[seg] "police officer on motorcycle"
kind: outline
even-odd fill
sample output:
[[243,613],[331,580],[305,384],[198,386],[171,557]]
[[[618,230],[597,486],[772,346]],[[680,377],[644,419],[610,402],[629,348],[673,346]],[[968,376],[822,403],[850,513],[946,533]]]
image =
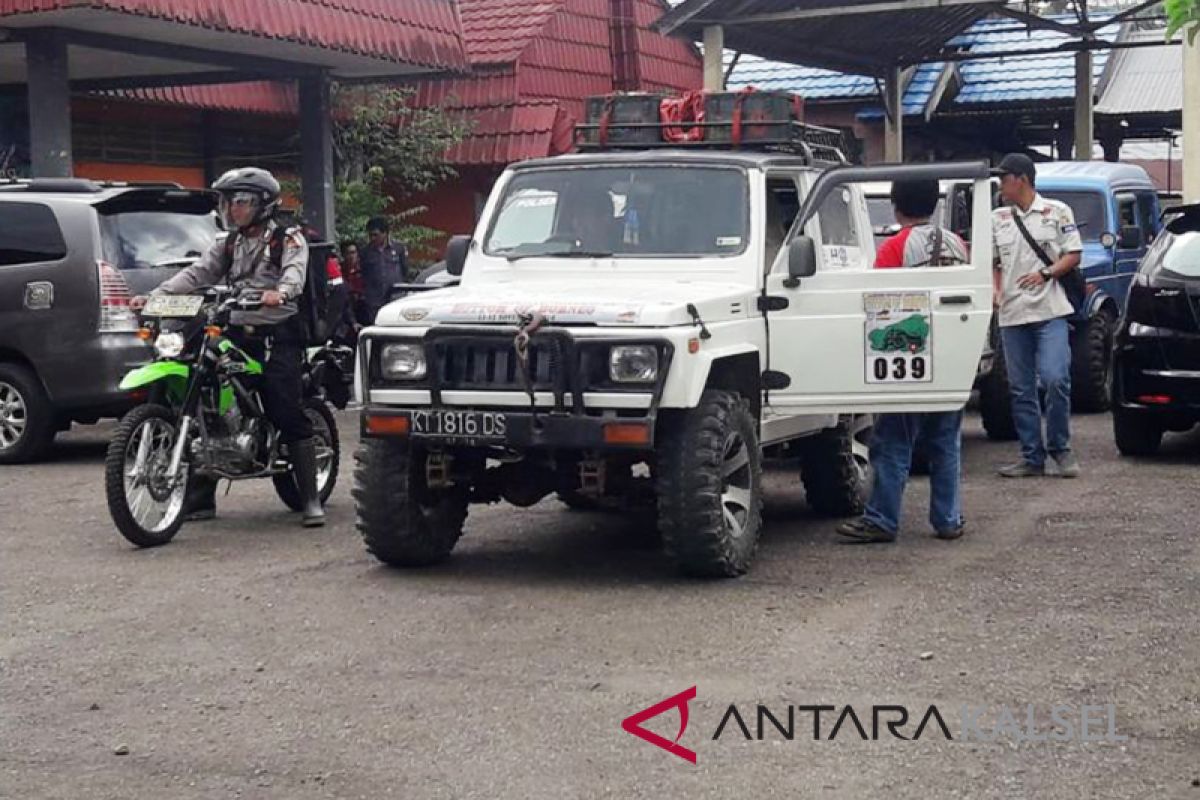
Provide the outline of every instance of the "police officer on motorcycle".
[[[274,217],[280,203],[281,185],[268,171],[256,168],[240,168],[225,173],[211,186],[220,196],[219,211],[229,237],[215,241],[201,260],[160,285],[152,294],[186,294],[223,283],[235,289],[253,289],[262,291],[262,309],[234,311],[228,334],[235,344],[265,364],[261,387],[265,412],[280,433],[280,441],[287,446],[296,481],[303,499],[303,526],[323,526],[325,517],[317,489],[316,447],[312,425],[302,406],[302,367],[307,337],[298,312],[298,301],[304,291],[309,248],[300,228],[284,229]],[[184,512],[188,521],[214,518],[217,479],[193,474],[189,482]],[[134,310],[141,310],[147,299],[139,296],[130,303]],[[281,238],[282,248],[275,244]]]

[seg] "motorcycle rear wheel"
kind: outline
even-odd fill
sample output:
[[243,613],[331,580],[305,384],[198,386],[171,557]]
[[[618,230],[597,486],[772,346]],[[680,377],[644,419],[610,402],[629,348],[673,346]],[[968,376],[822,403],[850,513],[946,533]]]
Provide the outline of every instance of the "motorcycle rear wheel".
[[[304,401],[304,411],[311,421],[317,445],[317,481],[318,493],[322,506],[326,504],[336,485],[340,466],[340,446],[336,421],[327,403],[311,396]],[[304,507],[303,499],[293,471],[272,476],[277,495],[290,510],[300,512]]]

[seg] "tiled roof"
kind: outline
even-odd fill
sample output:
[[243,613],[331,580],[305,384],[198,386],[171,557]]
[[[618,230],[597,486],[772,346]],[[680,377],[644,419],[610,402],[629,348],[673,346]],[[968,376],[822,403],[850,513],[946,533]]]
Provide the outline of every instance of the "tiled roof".
[[[960,66],[964,86],[951,103],[953,109],[975,108],[988,105],[1042,103],[1049,101],[1072,102],[1075,95],[1075,55],[1070,52],[1042,55],[1024,55],[1004,56],[1004,52],[1037,48],[1052,48],[1072,40],[1070,36],[1057,31],[1040,29],[1015,31],[1017,26],[1012,20],[984,20],[950,43],[966,47],[973,53],[996,53],[998,58],[963,62]],[[1099,79],[1109,58],[1109,51],[1096,51],[1093,55],[1093,88]],[[1113,25],[1100,29],[1099,35],[1106,38],[1116,38],[1119,26]],[[1057,17],[1060,21],[1071,22],[1075,17]]]
[[[958,65],[963,85],[945,110],[977,110],[993,105],[1012,105],[1059,101],[1068,102],[1075,96],[1074,75],[1075,56],[1070,52],[1042,55],[1003,55],[1012,51],[1039,48],[1050,49],[1071,39],[1065,33],[1040,29],[1026,32],[1018,23],[1008,19],[982,20],[950,42],[974,53],[995,53],[997,57],[963,62]],[[766,60],[743,54],[730,77],[729,84],[732,89],[750,85],[761,88],[796,92],[809,100],[840,101],[878,98],[878,91],[873,78]],[[915,115],[924,110],[944,68],[944,64],[925,64],[918,66],[904,94],[905,115]],[[1093,59],[1093,87],[1103,73],[1109,57],[1108,51],[1095,51]],[[877,106],[860,111],[861,118],[879,118],[883,114]],[[1103,38],[1117,36],[1118,25],[1110,25],[1098,31]],[[1073,17],[1051,17],[1063,21],[1073,21]],[[725,60],[727,67],[732,54],[727,52]]]
[[348,52],[380,59],[432,67],[459,68],[466,64],[461,32],[453,0],[251,0],[86,0],[0,0],[0,20],[11,16],[64,11],[85,8],[165,21],[187,26]]
[[296,84],[262,81],[235,84],[135,89],[98,93],[104,96],[149,103],[207,109],[218,111],[241,112],[281,116],[294,116],[298,114],[299,103]]
[[480,109],[462,109],[461,113],[469,116],[473,126],[471,135],[447,154],[448,161],[459,166],[476,165],[502,165],[531,158],[553,155],[568,151],[572,145],[573,123],[555,102],[528,102]]
[[459,0],[459,7],[469,60],[475,65],[510,63],[516,61],[520,55],[543,30],[552,16],[562,8],[564,0]]

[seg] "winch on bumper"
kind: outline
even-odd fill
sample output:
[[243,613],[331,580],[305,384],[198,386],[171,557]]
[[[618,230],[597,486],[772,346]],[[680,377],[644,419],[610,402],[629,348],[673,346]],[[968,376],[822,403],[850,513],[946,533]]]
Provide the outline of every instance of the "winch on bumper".
[[[657,415],[675,346],[667,339],[654,337],[575,336],[568,328],[539,328],[528,323],[523,327],[436,326],[419,336],[372,336],[360,342],[360,364],[365,365],[361,432],[364,437],[398,437],[433,447],[602,450],[645,450],[653,448]],[[520,338],[523,331],[528,335],[523,348]]]

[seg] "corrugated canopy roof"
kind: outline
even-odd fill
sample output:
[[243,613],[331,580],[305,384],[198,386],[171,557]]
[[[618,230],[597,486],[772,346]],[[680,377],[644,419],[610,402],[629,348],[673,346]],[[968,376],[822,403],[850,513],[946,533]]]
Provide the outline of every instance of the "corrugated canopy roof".
[[[1150,47],[1120,50],[1113,54],[1111,77],[1103,88],[1095,112],[1106,115],[1161,114],[1181,113],[1183,106],[1182,58],[1178,47],[1164,45],[1160,47]],[[1128,41],[1163,41],[1163,35],[1160,30],[1135,30],[1122,37]]]
[[889,68],[917,63],[940,50],[947,41],[1005,3],[1001,0],[810,0],[802,4],[792,0],[686,0],[663,17],[658,29],[702,41],[704,27],[722,25],[727,48],[768,58],[857,74],[882,74]]

